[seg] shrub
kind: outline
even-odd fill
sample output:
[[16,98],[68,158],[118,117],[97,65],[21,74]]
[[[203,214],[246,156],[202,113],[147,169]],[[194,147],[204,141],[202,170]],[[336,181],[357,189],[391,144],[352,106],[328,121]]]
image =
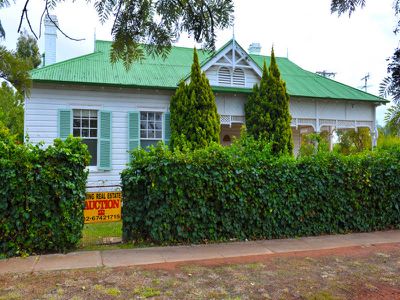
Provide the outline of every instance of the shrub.
[[63,142],[57,138],[52,145],[44,149],[37,145],[18,145],[3,130],[0,134],[0,203],[0,256],[8,256],[57,251],[63,251],[72,247],[80,240],[83,223],[83,213],[87,172],[85,168],[89,161],[89,154],[85,145],[78,139],[70,137]]
[[122,174],[124,205],[122,209],[123,219],[123,237],[125,241],[143,239],[158,243],[195,242],[237,239],[279,238],[356,231],[367,231],[398,227],[400,223],[400,180],[400,151],[377,151],[348,156],[331,153],[322,153],[298,159],[287,156],[277,158],[272,155],[270,146],[260,144],[251,139],[246,139],[230,147],[213,146],[192,152],[172,152],[161,145],[147,152],[140,150],[134,152],[132,163]]
[[334,146],[334,151],[346,155],[353,154],[362,152],[366,150],[371,150],[372,144],[372,140],[369,128],[358,128],[357,131],[352,129],[342,130],[337,130],[338,139],[338,143]]
[[299,150],[299,156],[308,156],[316,154],[316,153],[329,151],[329,133],[326,131],[319,133],[311,133],[307,134],[302,137],[301,146]]
[[379,134],[377,146],[378,149],[384,149],[388,150],[394,148],[392,149],[396,149],[396,148],[400,151],[400,136],[386,135],[382,133],[380,134]]

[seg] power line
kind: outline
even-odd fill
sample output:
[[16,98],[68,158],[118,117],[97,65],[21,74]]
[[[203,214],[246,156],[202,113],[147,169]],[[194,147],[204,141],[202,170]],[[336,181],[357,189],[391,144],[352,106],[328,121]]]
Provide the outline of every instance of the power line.
[[332,72],[325,70],[321,71],[317,71],[316,74],[320,75],[326,78],[335,78],[336,73],[337,74],[336,72]]

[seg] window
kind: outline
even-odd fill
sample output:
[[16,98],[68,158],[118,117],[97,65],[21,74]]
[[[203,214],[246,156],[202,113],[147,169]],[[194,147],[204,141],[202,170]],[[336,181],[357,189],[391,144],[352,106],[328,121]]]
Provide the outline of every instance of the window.
[[233,85],[236,86],[245,86],[245,75],[243,69],[239,68],[235,68],[233,74]]
[[219,84],[224,85],[231,85],[231,74],[229,68],[225,67],[221,67],[218,72],[218,80]]
[[222,85],[229,86],[245,86],[245,74],[242,68],[235,68],[231,74],[231,70],[227,67],[221,67],[218,72],[218,83]]
[[97,166],[97,151],[98,127],[98,111],[94,110],[73,109],[73,137],[82,137],[82,142],[86,144],[91,155],[90,166]]
[[162,112],[140,112],[140,141],[141,147],[145,148],[151,145],[155,145],[156,144],[162,140]]

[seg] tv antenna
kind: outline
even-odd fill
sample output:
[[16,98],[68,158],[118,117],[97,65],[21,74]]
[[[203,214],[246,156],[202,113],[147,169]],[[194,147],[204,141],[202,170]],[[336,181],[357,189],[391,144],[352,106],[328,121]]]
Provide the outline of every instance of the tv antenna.
[[368,73],[362,78],[361,79],[363,82],[364,80],[364,85],[359,88],[361,88],[365,90],[363,91],[367,92],[368,87],[371,87],[371,85],[368,85],[368,81],[370,78],[370,74]]
[[324,71],[317,71],[316,73],[326,78],[335,78],[336,72],[330,72],[326,70],[322,70]]

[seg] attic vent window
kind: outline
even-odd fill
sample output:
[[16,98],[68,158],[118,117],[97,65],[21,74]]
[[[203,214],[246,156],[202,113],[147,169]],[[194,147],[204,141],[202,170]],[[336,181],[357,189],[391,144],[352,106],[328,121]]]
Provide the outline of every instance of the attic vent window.
[[225,67],[221,67],[219,70],[218,75],[218,83],[222,85],[231,85],[231,73],[229,69],[230,68]]
[[245,86],[245,75],[243,69],[239,68],[236,68],[233,73],[233,85],[236,86]]
[[218,72],[218,82],[220,85],[227,86],[237,86],[244,87],[245,85],[245,74],[242,68],[236,68],[233,70],[227,67],[221,67]]

